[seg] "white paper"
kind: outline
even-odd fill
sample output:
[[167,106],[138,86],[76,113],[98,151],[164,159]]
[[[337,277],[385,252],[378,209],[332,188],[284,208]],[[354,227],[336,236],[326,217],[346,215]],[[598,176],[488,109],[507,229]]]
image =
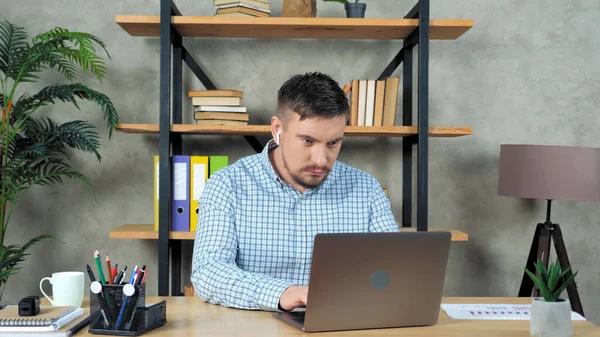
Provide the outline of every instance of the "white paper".
[[182,163],[176,162],[178,163],[174,163],[174,172],[173,195],[174,193],[173,200],[187,200],[188,192],[187,179],[188,181],[188,168],[187,163]]
[[[531,304],[521,304],[517,305],[509,304],[442,304],[441,307],[451,319],[484,320],[530,320]],[[576,312],[572,311],[571,316],[572,320],[585,320],[585,318]]]

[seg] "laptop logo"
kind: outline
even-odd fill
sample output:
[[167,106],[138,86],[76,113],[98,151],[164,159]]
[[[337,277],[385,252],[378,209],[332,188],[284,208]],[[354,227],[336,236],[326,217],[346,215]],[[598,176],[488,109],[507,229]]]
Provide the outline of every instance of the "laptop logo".
[[370,282],[372,288],[376,290],[382,290],[386,288],[389,284],[390,282],[390,276],[388,271],[384,270],[376,270],[371,277]]

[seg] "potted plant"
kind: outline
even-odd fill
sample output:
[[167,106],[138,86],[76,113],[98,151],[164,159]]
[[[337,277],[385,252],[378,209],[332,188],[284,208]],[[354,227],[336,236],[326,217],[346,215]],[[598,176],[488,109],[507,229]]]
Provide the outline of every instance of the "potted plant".
[[542,261],[538,260],[535,264],[536,269],[539,275],[535,275],[525,268],[525,271],[533,281],[542,296],[532,298],[532,304],[530,322],[530,334],[534,336],[561,337],[567,337],[572,335],[571,312],[571,306],[569,300],[560,298],[560,296],[570,282],[574,282],[574,279],[578,272],[570,274],[570,268],[562,270],[558,262],[552,262],[547,269]]
[[[68,165],[69,148],[94,153],[100,162],[99,145],[99,136],[93,125],[79,119],[60,124],[48,117],[33,115],[43,112],[45,108],[58,102],[68,102],[79,108],[77,100],[86,100],[99,105],[109,130],[109,139],[118,122],[118,114],[109,98],[83,84],[74,82],[78,68],[102,80],[106,70],[103,60],[97,54],[96,47],[100,46],[106,52],[105,45],[99,38],[87,33],[70,31],[59,27],[35,36],[30,42],[24,29],[6,21],[0,21],[0,106],[1,110],[0,133],[0,303],[9,277],[20,269],[19,264],[24,261],[30,247],[41,240],[53,237],[49,235],[38,235],[24,244],[5,245],[7,232],[13,212],[19,199],[26,190],[35,185],[45,186],[62,182],[63,177],[81,180],[91,191],[91,185],[88,178]],[[19,92],[20,84],[37,81],[41,72],[48,69],[55,69],[67,78],[69,83],[48,85],[34,94]]]
[[354,3],[350,0],[323,0],[325,1],[338,2],[344,4],[344,5],[346,12],[346,17],[349,18],[364,18],[366,9],[366,4],[364,3],[360,3],[359,0],[354,0]]

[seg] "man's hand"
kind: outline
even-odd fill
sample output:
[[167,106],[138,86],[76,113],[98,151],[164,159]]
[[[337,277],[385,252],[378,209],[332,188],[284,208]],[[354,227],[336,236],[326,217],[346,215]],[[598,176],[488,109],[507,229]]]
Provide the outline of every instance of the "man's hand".
[[279,301],[279,305],[285,310],[291,310],[300,307],[305,307],[307,302],[308,290],[308,286],[289,286],[281,295]]

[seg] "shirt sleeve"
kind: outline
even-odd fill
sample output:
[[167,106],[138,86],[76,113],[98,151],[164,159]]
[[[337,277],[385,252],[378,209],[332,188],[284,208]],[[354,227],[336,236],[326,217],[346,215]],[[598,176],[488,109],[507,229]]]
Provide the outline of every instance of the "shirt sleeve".
[[235,209],[234,194],[230,180],[223,171],[215,173],[208,181],[199,201],[199,212],[196,235],[194,240],[191,280],[197,295],[202,299],[207,302],[224,306],[245,309],[277,311],[281,293],[293,284],[262,274],[247,272],[238,267],[236,260],[238,246],[235,228]]
[[391,203],[379,183],[375,178],[372,178],[371,188],[369,190],[369,194],[368,199],[370,211],[369,218],[369,232],[399,232],[399,227],[395,220],[391,207]]

